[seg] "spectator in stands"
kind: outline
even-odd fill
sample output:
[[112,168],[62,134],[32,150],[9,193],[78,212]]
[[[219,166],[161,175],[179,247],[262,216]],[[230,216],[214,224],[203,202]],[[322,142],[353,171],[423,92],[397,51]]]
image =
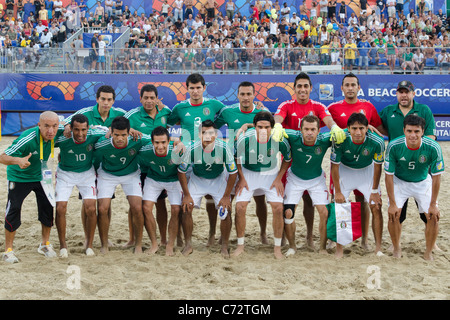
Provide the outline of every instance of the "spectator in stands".
[[237,63],[238,57],[236,52],[235,49],[231,48],[227,48],[229,49],[224,49],[225,60],[224,64],[225,63],[224,67],[227,71],[231,69],[234,69],[235,73],[237,70]]
[[332,35],[332,40],[330,46],[330,52],[331,64],[334,65],[338,64],[339,56],[340,58],[341,46],[338,35],[337,37],[335,34],[333,37]]
[[397,47],[393,41],[392,37],[390,37],[388,41],[386,46],[387,50],[386,52],[387,54],[387,59],[389,67],[391,74],[393,74],[397,57]]
[[193,66],[193,71],[200,73],[206,69],[206,56],[203,51],[202,49],[199,49],[195,50],[195,53],[193,61],[194,67]]
[[323,65],[329,65],[330,63],[330,56],[329,54],[330,48],[328,40],[325,40],[322,44],[320,48],[320,64]]
[[369,59],[369,51],[371,47],[369,42],[367,41],[367,37],[364,33],[361,40],[362,41],[359,41],[357,46],[359,55],[358,68],[359,72],[361,69],[361,67],[365,67],[366,73],[368,73]]
[[347,12],[347,8],[344,0],[342,0],[340,4],[339,13],[339,23],[346,23]]
[[450,66],[450,55],[447,51],[446,49],[443,49],[438,56],[437,60],[438,62],[437,64],[442,74],[443,69],[444,70],[448,70]]
[[416,66],[416,68],[419,73],[423,72],[423,70],[425,62],[423,53],[422,53],[420,48],[416,48],[413,56],[413,60]]
[[355,64],[357,47],[352,38],[349,38],[348,42],[344,46],[344,72],[347,71],[352,71],[353,67]]
[[336,16],[336,7],[337,1],[335,0],[329,0],[328,3],[328,19],[334,19]]
[[313,47],[311,50],[309,54],[308,53],[308,58],[307,60],[309,65],[315,65],[319,64],[319,56]]

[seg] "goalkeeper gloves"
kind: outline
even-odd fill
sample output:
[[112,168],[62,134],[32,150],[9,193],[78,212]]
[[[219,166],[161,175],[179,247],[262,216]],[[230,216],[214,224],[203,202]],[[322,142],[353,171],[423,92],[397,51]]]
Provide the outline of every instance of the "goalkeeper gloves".
[[339,127],[337,125],[333,125],[331,129],[331,136],[330,140],[335,142],[335,143],[339,144],[343,143],[346,138],[345,132]]

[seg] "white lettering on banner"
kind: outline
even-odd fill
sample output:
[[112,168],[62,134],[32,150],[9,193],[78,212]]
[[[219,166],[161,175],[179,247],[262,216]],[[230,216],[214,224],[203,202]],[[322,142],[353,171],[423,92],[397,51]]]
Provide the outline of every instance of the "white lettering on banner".
[[[437,98],[446,97],[450,97],[450,88],[427,88],[423,89],[417,88],[415,90],[415,96],[418,97],[424,96],[427,97],[439,97]],[[387,96],[396,97],[396,88],[388,89],[384,88],[368,88],[367,91],[370,97],[374,96],[381,97]],[[365,96],[362,88],[359,93],[360,96]]]

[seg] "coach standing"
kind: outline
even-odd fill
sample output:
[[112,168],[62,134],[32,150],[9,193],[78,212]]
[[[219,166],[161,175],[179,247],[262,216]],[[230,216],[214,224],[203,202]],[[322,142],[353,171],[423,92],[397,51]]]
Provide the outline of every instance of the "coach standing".
[[42,185],[43,177],[43,171],[47,168],[46,163],[50,155],[53,154],[53,140],[58,134],[62,134],[63,129],[58,132],[59,123],[59,119],[56,113],[49,111],[45,111],[40,115],[38,126],[29,129],[23,132],[0,156],[0,163],[7,165],[8,194],[8,198],[5,217],[5,252],[2,257],[4,261],[12,263],[19,262],[13,251],[13,243],[16,231],[21,224],[21,209],[23,201],[31,191],[35,192],[38,208],[38,218],[42,226],[42,241],[37,251],[47,257],[56,257],[56,254],[49,242],[50,231],[53,224],[53,219],[54,215],[53,206],[47,196]]

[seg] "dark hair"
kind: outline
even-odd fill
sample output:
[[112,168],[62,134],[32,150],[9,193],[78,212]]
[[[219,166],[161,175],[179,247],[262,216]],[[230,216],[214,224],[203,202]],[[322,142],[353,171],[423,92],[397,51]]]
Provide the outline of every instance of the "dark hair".
[[356,113],[351,114],[347,122],[347,127],[349,127],[355,123],[357,122],[367,127],[369,123],[367,118],[364,114],[359,112],[354,112]]
[[312,86],[312,83],[310,78],[309,75],[303,72],[302,72],[300,73],[296,76],[296,77],[294,81],[294,87],[295,87],[298,80],[305,79],[309,81],[310,86]]
[[186,87],[189,87],[190,82],[191,83],[193,84],[201,82],[202,86],[205,86],[206,83],[202,75],[198,74],[199,73],[195,73],[190,75],[189,75],[187,79],[186,80]]
[[301,127],[300,125],[301,130],[303,128],[303,124],[304,122],[313,123],[315,122],[317,124],[317,128],[320,129],[320,120],[317,116],[310,114],[302,118],[301,123]]
[[166,135],[168,140],[170,140],[170,136],[169,132],[166,127],[160,126],[158,126],[154,128],[151,134],[151,138],[152,142],[154,140],[154,136],[159,136]]
[[274,127],[275,123],[275,121],[273,116],[271,112],[267,111],[261,111],[257,113],[254,118],[253,121],[254,126],[256,127],[257,122],[262,121],[269,121],[271,125],[272,129]]
[[127,131],[130,131],[130,120],[122,116],[117,116],[119,117],[114,118],[111,124],[111,131],[112,133],[114,129],[121,130],[127,129]]
[[140,91],[140,95],[141,99],[144,93],[145,92],[154,92],[156,96],[157,97],[158,97],[158,93],[157,89],[154,85],[150,84],[147,84],[143,86]]
[[217,128],[215,124],[212,120],[204,120],[199,127],[199,131],[200,133],[203,127],[211,128],[211,127],[215,129]]
[[345,79],[348,78],[355,78],[357,79],[357,83],[359,86],[359,81],[358,77],[354,74],[350,72],[350,73],[347,74],[343,77],[342,84],[343,85]]
[[404,118],[403,127],[404,128],[407,126],[405,125],[420,126],[424,131],[425,127],[425,122],[424,118],[414,114],[409,114],[411,115],[408,115]]
[[253,83],[248,81],[244,81],[240,83],[238,87],[238,91],[239,93],[239,89],[242,87],[251,87],[253,88],[253,92],[255,92],[255,87]]
[[115,96],[116,96],[114,88],[108,85],[103,85],[99,87],[96,93],[96,98],[98,99],[100,96],[101,92],[110,93],[114,94],[113,95],[113,100],[115,100]]
[[87,123],[88,129],[89,127],[89,121],[87,117],[83,114],[76,114],[71,118],[70,127],[71,128],[73,128],[74,122],[83,123]]

